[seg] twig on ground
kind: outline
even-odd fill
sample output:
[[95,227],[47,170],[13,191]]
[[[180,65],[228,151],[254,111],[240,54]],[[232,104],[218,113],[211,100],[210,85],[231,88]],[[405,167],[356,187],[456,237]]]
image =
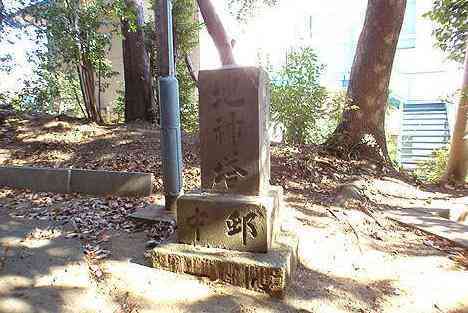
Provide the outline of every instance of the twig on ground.
[[[359,235],[355,229],[349,221],[345,219],[346,224],[350,227],[356,237],[359,250],[361,253],[361,254],[363,253],[361,248]],[[329,213],[338,221],[341,223],[343,220],[339,218],[338,217],[331,209],[327,208],[326,208]]]

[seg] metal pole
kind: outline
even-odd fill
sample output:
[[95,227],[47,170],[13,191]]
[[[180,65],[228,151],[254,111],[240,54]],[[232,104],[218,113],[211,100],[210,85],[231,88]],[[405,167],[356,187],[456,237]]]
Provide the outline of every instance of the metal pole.
[[182,158],[181,137],[178,82],[175,76],[174,49],[173,42],[172,11],[172,0],[161,0],[164,1],[165,12],[160,12],[166,15],[166,19],[161,18],[162,24],[166,20],[168,25],[159,25],[167,29],[167,47],[161,46],[162,49],[167,48],[167,64],[161,64],[161,67],[167,66],[169,71],[159,78],[160,113],[161,125],[161,153],[165,199],[165,209],[171,211],[175,211],[177,199],[182,193]]
[[167,24],[168,52],[169,59],[168,62],[169,72],[169,76],[175,76],[175,72],[174,51],[174,47],[173,42],[174,44],[173,31],[172,4],[172,0],[164,0],[167,1],[166,9],[167,19]]

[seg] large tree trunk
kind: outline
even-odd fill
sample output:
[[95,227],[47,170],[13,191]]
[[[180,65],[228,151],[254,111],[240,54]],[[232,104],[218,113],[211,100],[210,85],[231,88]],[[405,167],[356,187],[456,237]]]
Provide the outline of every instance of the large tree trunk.
[[127,7],[135,13],[136,19],[135,21],[137,30],[130,32],[129,25],[129,20],[122,20],[123,44],[123,57],[125,85],[125,121],[128,122],[140,119],[141,120],[154,121],[154,114],[152,90],[152,83],[149,60],[148,54],[145,47],[143,27],[144,23],[143,0],[125,0]]
[[450,183],[460,185],[464,185],[468,169],[468,125],[467,121],[468,117],[468,46],[467,46],[465,55],[464,68],[464,74],[459,105],[451,143],[448,162],[446,171],[441,180],[442,183]]
[[214,42],[218,52],[222,65],[231,65],[235,64],[235,61],[232,49],[233,48],[231,40],[229,40],[227,33],[223,25],[221,20],[217,14],[213,5],[210,0],[197,0],[200,11],[202,15],[209,34]]
[[385,135],[385,114],[388,97],[388,89],[395,53],[400,32],[403,21],[406,4],[406,0],[369,0],[364,25],[360,35],[351,72],[347,95],[350,100],[350,107],[345,110],[340,123],[331,138],[327,141],[326,146],[340,156],[345,157],[351,156],[369,158],[380,161],[389,161]]

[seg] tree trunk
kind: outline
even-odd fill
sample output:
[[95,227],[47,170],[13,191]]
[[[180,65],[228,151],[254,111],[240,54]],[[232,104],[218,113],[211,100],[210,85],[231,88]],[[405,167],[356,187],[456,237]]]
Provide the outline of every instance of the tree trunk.
[[5,10],[4,5],[2,0],[0,0],[0,30],[4,29],[2,24],[5,16]]
[[405,11],[406,0],[369,0],[364,25],[360,35],[351,72],[347,95],[350,101],[350,106],[343,112],[342,120],[332,136],[326,143],[327,148],[342,157],[352,157],[368,158],[380,161],[389,162],[385,133],[385,114],[388,98],[388,88],[396,49]]
[[235,64],[235,61],[232,49],[233,48],[230,40],[220,18],[219,17],[216,12],[213,5],[210,0],[197,0],[200,11],[202,15],[209,34],[214,42],[218,52],[220,59],[222,65],[231,65]]
[[[101,113],[97,106],[94,74],[95,72],[93,64],[89,58],[89,54],[85,48],[87,40],[85,33],[81,32],[78,21],[78,14],[74,14],[71,16],[65,16],[69,22],[70,28],[73,28],[76,32],[76,36],[75,41],[78,58],[76,68],[79,79],[81,92],[86,112],[87,118],[91,121],[99,124],[103,124]],[[82,4],[82,1],[78,1],[78,6]]]
[[464,70],[464,74],[458,110],[452,138],[446,172],[445,173],[441,180],[442,183],[449,183],[459,185],[464,185],[468,169],[468,125],[467,121],[468,117],[468,45],[465,53]]
[[143,8],[144,2],[141,0],[125,0],[126,4],[128,8],[135,12],[136,20],[136,30],[132,32],[129,28],[129,20],[122,20],[122,30],[124,38],[122,44],[123,50],[124,75],[125,81],[125,121],[130,122],[138,119],[152,122],[154,118],[153,100],[152,93],[152,84],[148,54],[145,47],[143,30],[144,20],[144,15]]
[[83,99],[85,104],[86,110],[91,121],[95,122],[99,124],[103,124],[103,120],[100,112],[97,106],[96,95],[95,81],[94,74],[94,70],[93,66],[89,60],[86,56],[82,56],[82,60],[80,65],[78,71]]

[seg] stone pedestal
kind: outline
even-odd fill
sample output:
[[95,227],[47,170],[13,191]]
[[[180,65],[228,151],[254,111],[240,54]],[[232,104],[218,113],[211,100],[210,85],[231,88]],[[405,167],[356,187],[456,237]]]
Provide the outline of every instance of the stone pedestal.
[[268,293],[274,296],[282,296],[287,282],[296,264],[297,240],[280,232],[282,199],[282,187],[269,186],[270,172],[270,155],[268,133],[269,117],[268,80],[266,73],[262,69],[251,67],[233,67],[209,71],[201,71],[199,75],[200,109],[201,173],[202,178],[201,191],[194,191],[181,196],[177,203],[177,239],[179,243],[170,243],[154,249],[149,254],[152,266],[172,271],[201,276],[250,289]]
[[266,253],[271,246],[273,240],[274,230],[281,206],[282,188],[272,188],[269,194],[261,196],[250,196],[227,194],[219,194],[196,192],[185,194],[179,198],[177,214],[178,224],[178,239],[180,243],[242,251]]
[[181,244],[169,243],[148,251],[146,256],[153,267],[170,271],[208,278],[213,281],[221,282],[259,292],[265,293],[281,299],[284,295],[286,287],[294,272],[297,264],[297,257],[298,239],[293,235],[283,234],[278,235],[268,253],[252,253],[214,248],[210,248]]

